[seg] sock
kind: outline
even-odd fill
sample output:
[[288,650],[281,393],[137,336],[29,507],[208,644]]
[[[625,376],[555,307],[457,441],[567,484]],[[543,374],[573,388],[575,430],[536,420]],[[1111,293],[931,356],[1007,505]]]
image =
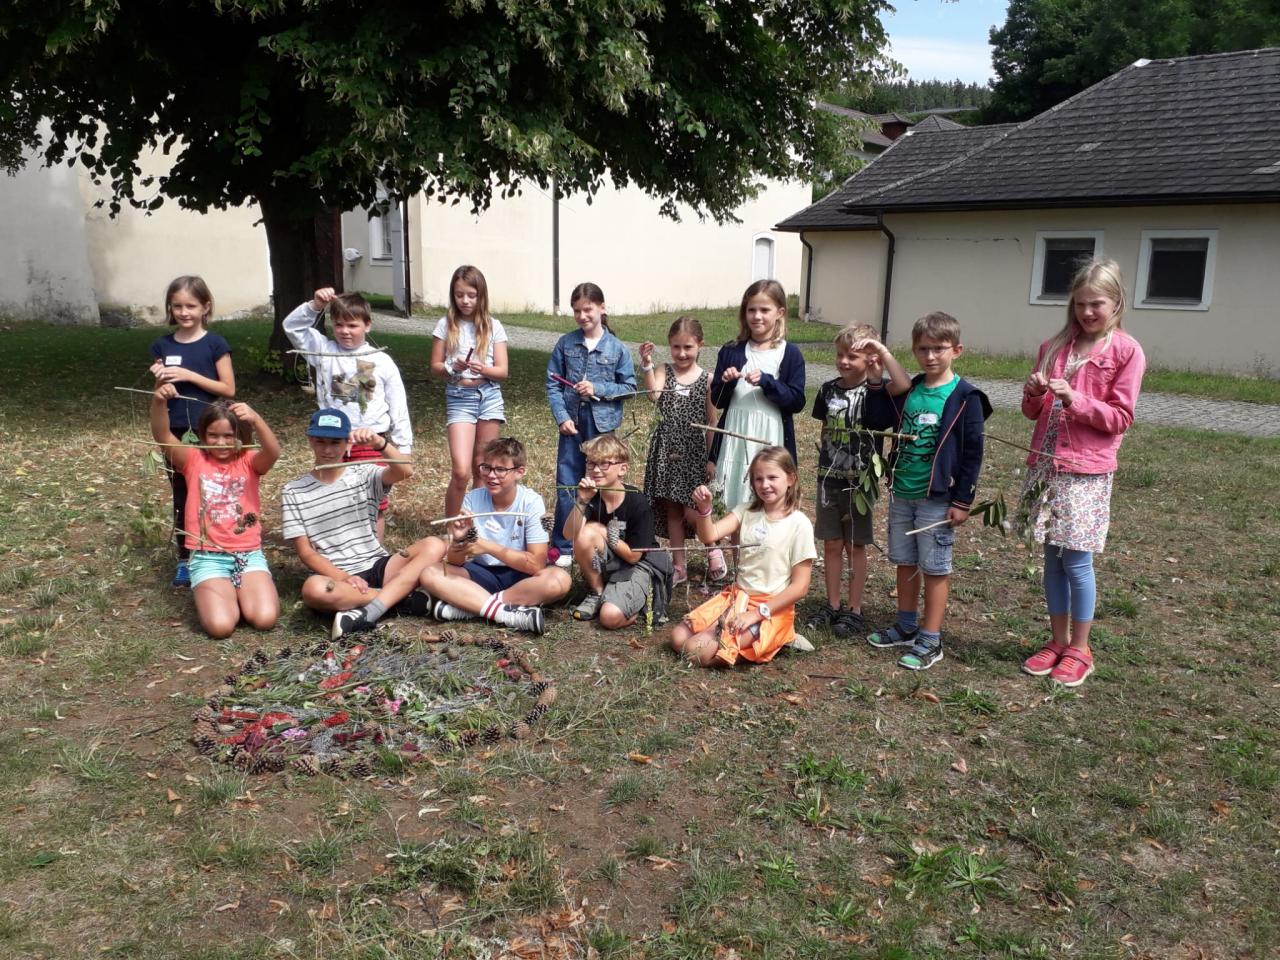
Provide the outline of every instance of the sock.
[[899,609],[897,615],[897,625],[903,633],[910,633],[918,630],[918,611],[907,611]]
[[923,629],[920,629],[917,635],[917,643],[930,647],[936,647],[941,645],[940,636],[940,632],[930,632]]
[[362,610],[366,618],[369,623],[375,623],[385,614],[387,609],[384,603],[378,599],[374,599],[364,606]]
[[488,620],[500,623],[499,616],[503,609],[504,605],[501,599],[501,591],[497,594],[491,594],[488,598],[482,605],[480,611],[480,616]]

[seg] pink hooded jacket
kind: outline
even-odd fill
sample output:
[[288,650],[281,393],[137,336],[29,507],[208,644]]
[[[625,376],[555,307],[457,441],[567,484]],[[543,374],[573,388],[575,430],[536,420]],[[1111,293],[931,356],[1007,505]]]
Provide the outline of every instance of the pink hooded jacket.
[[[1089,474],[1110,473],[1117,469],[1117,454],[1124,432],[1131,426],[1145,368],[1145,356],[1138,342],[1122,330],[1116,328],[1108,346],[1091,354],[1073,377],[1074,402],[1063,410],[1054,453],[1064,459],[1059,466],[1066,472]],[[1021,410],[1026,417],[1036,421],[1031,447],[1039,451],[1047,428],[1054,399],[1051,390],[1037,397],[1024,388]],[[1048,373],[1048,379],[1061,377],[1070,349],[1069,345],[1060,351]],[[1047,340],[1039,349],[1036,361],[1037,369],[1049,344]],[[1034,465],[1039,454],[1030,454],[1027,459],[1027,465]]]

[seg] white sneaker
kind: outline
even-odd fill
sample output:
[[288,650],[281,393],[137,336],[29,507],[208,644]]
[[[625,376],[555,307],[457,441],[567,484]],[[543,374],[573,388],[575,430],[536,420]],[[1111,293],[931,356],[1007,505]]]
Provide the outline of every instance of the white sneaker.
[[798,652],[809,653],[814,652],[815,648],[813,644],[802,635],[796,634],[790,646]]
[[573,556],[569,553],[561,553],[554,562],[554,566],[563,569],[569,569],[573,563]]

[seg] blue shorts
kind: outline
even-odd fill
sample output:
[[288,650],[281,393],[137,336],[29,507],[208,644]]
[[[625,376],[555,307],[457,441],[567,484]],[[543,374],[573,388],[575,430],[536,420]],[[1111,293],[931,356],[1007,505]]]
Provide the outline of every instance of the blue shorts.
[[490,381],[485,381],[480,386],[470,387],[447,385],[445,389],[446,403],[446,425],[457,423],[475,423],[482,420],[505,422],[504,403],[500,386]]
[[531,575],[503,565],[488,565],[473,561],[464,564],[464,568],[472,581],[492,594],[509,588],[529,577]]
[[[235,554],[223,552],[197,550],[192,553],[189,563],[191,585],[193,589],[204,581],[219,578],[230,580],[235,569]],[[242,572],[270,572],[264,553],[260,548],[243,555],[248,559]]]
[[891,563],[900,566],[917,566],[925,575],[943,576],[952,574],[952,559],[955,531],[953,527],[943,525],[908,537],[908,532],[946,519],[950,504],[946,499],[928,499],[908,500],[892,495],[888,512],[888,556]]

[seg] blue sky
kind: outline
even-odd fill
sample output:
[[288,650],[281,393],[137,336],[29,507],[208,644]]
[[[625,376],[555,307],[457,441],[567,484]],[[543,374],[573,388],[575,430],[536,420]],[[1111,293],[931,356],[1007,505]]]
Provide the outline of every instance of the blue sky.
[[884,15],[883,22],[892,44],[891,56],[906,67],[910,78],[918,80],[953,80],[958,78],[966,82],[985,82],[992,78],[988,38],[989,28],[1004,23],[1007,0],[895,0],[896,13]]

